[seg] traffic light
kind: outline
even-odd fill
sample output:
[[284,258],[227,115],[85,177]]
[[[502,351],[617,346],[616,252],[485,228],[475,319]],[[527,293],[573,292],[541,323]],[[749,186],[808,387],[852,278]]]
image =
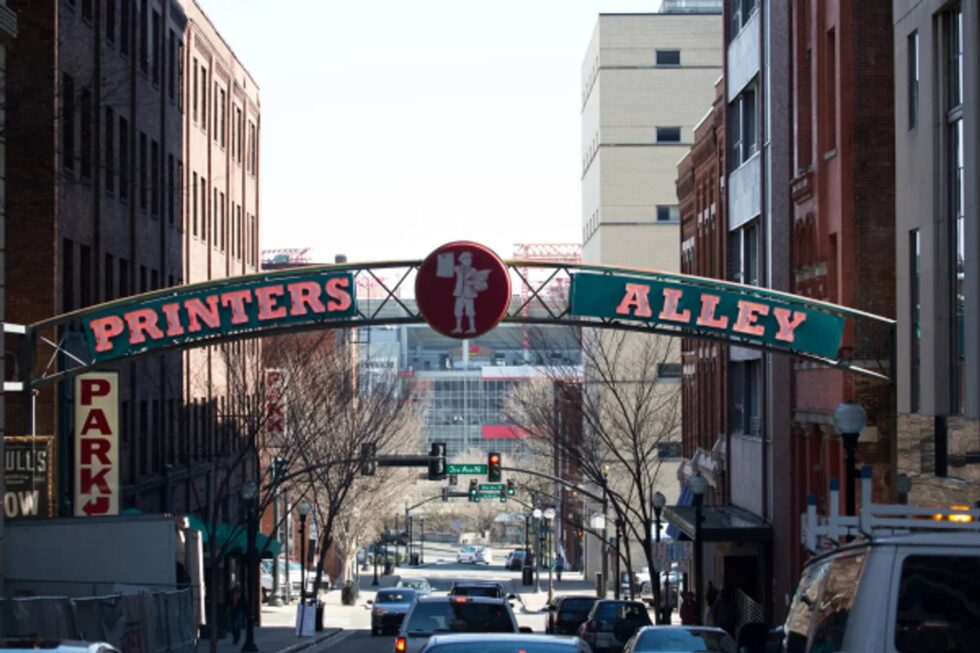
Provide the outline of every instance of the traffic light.
[[502,477],[501,470],[501,455],[497,452],[490,452],[488,455],[488,481],[492,483],[496,483],[500,482]]
[[273,458],[271,466],[271,473],[273,482],[276,483],[287,473],[287,460],[283,457],[277,456]]
[[444,502],[448,502],[449,498],[449,487],[448,486],[442,488],[442,501]]
[[515,484],[512,479],[508,479],[507,483],[506,492],[507,496],[515,496],[516,492]]
[[458,482],[458,477],[456,474],[452,474],[448,476],[448,485],[453,487],[457,486]]
[[374,476],[377,467],[376,458],[376,444],[372,442],[370,443],[363,443],[361,446],[360,471],[363,476]]
[[507,501],[508,494],[507,493],[507,489],[503,488],[500,491],[499,498],[501,503],[506,503]]
[[478,482],[474,479],[470,481],[469,488],[469,502],[479,502],[479,495]]
[[579,539],[583,538],[584,534],[584,530],[580,528],[581,529],[577,529],[576,534],[577,538]]
[[442,480],[446,478],[446,443],[442,442],[433,442],[430,448],[428,468],[428,480]]

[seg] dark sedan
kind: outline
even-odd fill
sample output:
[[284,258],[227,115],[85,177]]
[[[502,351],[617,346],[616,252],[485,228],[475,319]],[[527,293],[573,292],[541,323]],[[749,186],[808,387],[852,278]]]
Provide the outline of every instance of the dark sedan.
[[557,596],[552,603],[547,606],[548,614],[546,625],[546,632],[552,634],[563,634],[572,635],[576,634],[581,624],[587,620],[589,612],[598,599],[596,596],[580,595]]
[[371,624],[371,633],[375,636],[382,634],[386,630],[396,630],[400,627],[405,616],[411,606],[419,595],[415,589],[400,587],[389,589],[378,590],[374,601],[368,601],[368,605],[372,605]]

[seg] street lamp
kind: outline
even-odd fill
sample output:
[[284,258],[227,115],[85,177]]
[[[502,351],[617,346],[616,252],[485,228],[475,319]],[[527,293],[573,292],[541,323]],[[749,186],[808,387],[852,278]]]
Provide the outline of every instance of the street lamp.
[[255,505],[259,488],[255,481],[248,481],[241,487],[241,495],[242,503],[246,511],[247,535],[245,574],[247,585],[248,607],[246,617],[246,638],[241,650],[246,653],[254,653],[258,651],[254,639],[254,618],[256,579],[255,543],[257,526],[255,522]]
[[553,578],[554,554],[554,542],[552,524],[557,512],[553,508],[549,508],[544,511],[543,516],[547,523],[548,551],[549,560],[548,569],[548,599],[549,604],[553,598],[554,592]]
[[601,556],[603,560],[600,582],[597,583],[597,595],[601,598],[605,597],[607,579],[606,574],[606,516],[601,513],[594,513],[590,519],[590,525],[594,532],[602,531]]
[[[651,575],[651,579],[653,586],[654,598],[656,606],[655,613],[657,616],[658,624],[663,623],[669,623],[670,619],[669,616],[670,612],[669,607],[670,593],[669,582],[670,566],[668,562],[667,566],[665,586],[666,598],[666,603],[661,605],[659,570],[655,570]],[[666,497],[659,491],[655,491],[651,497],[651,503],[653,507],[655,516],[655,539],[659,553],[659,546],[661,539],[661,517],[662,511],[666,504]]]
[[306,499],[302,499],[298,505],[297,509],[300,521],[301,570],[300,632],[302,632],[303,624],[306,612],[306,572],[307,572],[305,523],[307,517],[311,511],[311,505]]
[[861,404],[851,401],[845,401],[834,410],[833,421],[836,429],[840,432],[846,455],[845,464],[847,472],[847,482],[848,488],[846,502],[846,512],[850,517],[856,514],[855,506],[856,480],[857,476],[856,463],[856,448],[860,434],[867,424],[867,413]]
[[708,485],[707,480],[698,472],[688,480],[688,487],[693,496],[695,511],[695,539],[694,543],[696,607],[696,624],[701,625],[703,621],[702,617],[704,600],[703,593],[703,563],[702,520],[702,501]]
[[424,521],[425,517],[424,513],[419,513],[420,534],[419,547],[419,563],[420,565],[424,564]]
[[534,570],[535,582],[535,592],[540,591],[540,565],[542,560],[541,539],[541,522],[543,515],[543,510],[536,508],[532,511],[532,515],[536,521],[536,549]]

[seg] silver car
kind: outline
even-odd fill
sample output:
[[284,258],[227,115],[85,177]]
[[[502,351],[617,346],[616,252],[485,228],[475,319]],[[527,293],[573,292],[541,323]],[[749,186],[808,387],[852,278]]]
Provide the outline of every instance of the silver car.
[[46,653],[119,653],[119,651],[110,644],[103,642],[69,641],[70,640],[54,641],[23,638],[19,639],[12,639],[0,640],[0,653],[22,653],[26,651],[33,651],[42,650]]
[[395,653],[417,653],[423,649],[431,636],[444,633],[510,633],[529,632],[530,629],[519,628],[512,611],[506,599],[468,596],[432,596],[417,599],[402,623],[394,648]]
[[701,626],[648,626],[640,629],[625,646],[624,653],[686,653],[706,651],[721,653],[736,653],[736,643],[729,634],[720,628]]
[[377,636],[388,630],[394,630],[401,626],[406,614],[418,596],[417,591],[411,588],[399,587],[397,588],[382,589],[378,591],[374,600],[366,602],[372,606],[371,621],[371,636]]
[[457,634],[432,636],[424,648],[422,653],[513,653],[520,651],[527,653],[592,653],[590,648],[581,640],[576,637],[541,635],[519,634]]

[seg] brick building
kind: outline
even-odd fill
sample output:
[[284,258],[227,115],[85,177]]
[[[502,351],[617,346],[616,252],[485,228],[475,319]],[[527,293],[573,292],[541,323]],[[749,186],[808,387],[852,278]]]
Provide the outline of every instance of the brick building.
[[[13,322],[28,323],[104,301],[177,285],[257,271],[259,89],[194,1],[10,0],[24,35],[10,50],[7,66],[8,117],[6,313]],[[223,452],[233,409],[224,398],[222,355],[215,346],[187,352],[148,357],[113,367],[120,372],[120,401],[122,506],[149,511],[202,511],[209,499],[205,480],[213,458]],[[58,436],[59,511],[72,514],[72,383],[44,387],[36,397],[37,433]],[[7,432],[29,433],[30,403],[17,399],[6,403]],[[215,500],[222,520],[237,520],[231,500]],[[71,329],[47,336],[63,340],[68,351],[82,334]],[[232,355],[255,351],[255,345],[234,345]]]

